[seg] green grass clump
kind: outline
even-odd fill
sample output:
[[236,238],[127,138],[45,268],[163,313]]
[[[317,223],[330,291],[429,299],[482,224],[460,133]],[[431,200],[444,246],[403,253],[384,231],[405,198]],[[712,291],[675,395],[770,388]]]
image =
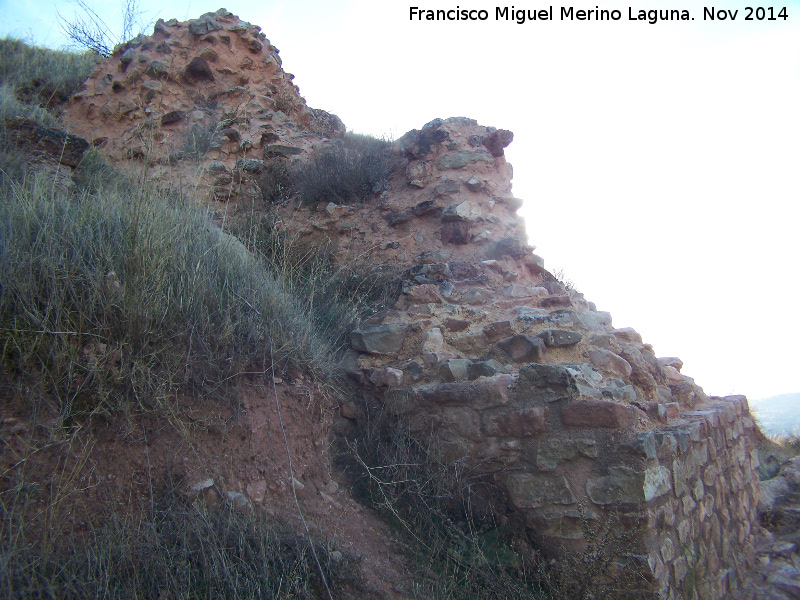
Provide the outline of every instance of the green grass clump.
[[76,411],[117,410],[136,406],[150,409],[182,388],[206,394],[230,384],[240,372],[263,371],[269,363],[271,347],[277,360],[287,360],[324,378],[334,375],[335,343],[323,336],[309,316],[308,300],[268,269],[237,240],[212,224],[208,214],[188,201],[168,198],[145,185],[99,183],[85,186],[77,196],[57,190],[48,178],[35,177],[0,188],[0,345],[4,375],[19,382],[35,378],[64,417]]
[[10,89],[15,97],[23,103],[47,108],[51,108],[69,99],[80,87],[89,76],[100,60],[97,54],[90,52],[80,54],[30,46],[19,40],[4,37],[0,42],[0,84]]

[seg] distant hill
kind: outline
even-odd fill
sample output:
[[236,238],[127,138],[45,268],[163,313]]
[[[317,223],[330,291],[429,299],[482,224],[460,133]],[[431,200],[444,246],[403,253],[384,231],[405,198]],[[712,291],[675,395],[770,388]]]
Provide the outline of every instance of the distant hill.
[[750,400],[750,406],[763,430],[766,435],[800,434],[800,393],[789,393],[762,399]]

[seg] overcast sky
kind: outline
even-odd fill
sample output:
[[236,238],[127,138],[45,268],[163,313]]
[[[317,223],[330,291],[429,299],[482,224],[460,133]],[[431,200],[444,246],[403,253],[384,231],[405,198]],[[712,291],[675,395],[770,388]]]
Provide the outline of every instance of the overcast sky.
[[[615,327],[634,326],[661,356],[681,356],[684,370],[711,394],[742,393],[754,398],[799,391],[800,275],[797,241],[800,120],[800,0],[776,6],[774,21],[745,20],[747,3],[725,2],[725,11],[737,11],[734,19],[704,20],[704,5],[692,0],[639,3],[631,9],[686,9],[695,20],[651,23],[628,20],[629,6],[616,3],[553,4],[554,21],[496,22],[495,5],[487,2],[347,1],[236,1],[224,6],[242,18],[259,25],[280,52],[308,104],[338,114],[350,130],[394,138],[437,117],[467,116],[516,134],[506,154],[514,167],[514,193],[525,200],[522,210],[530,240],[551,270],[560,270],[600,309],[612,312]],[[76,6],[63,0],[0,0],[0,32],[54,47],[63,46],[55,12],[71,18]],[[192,18],[221,7],[199,1],[139,0],[143,20]],[[410,7],[487,9],[487,21],[411,21]],[[620,9],[619,21],[560,21],[560,7]],[[99,1],[93,5],[114,29],[120,25],[119,5],[103,11]],[[519,1],[517,8],[548,8],[549,4]],[[788,19],[778,17],[784,5]]]

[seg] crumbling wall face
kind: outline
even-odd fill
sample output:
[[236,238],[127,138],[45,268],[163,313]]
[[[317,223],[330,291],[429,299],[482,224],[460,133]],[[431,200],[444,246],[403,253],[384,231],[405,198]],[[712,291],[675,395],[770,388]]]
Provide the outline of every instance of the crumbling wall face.
[[[521,220],[514,213],[520,202],[510,195],[510,169],[495,141],[507,145],[511,133],[490,130],[464,118],[433,122],[397,141],[410,163],[375,206],[341,207],[334,204],[301,212],[305,229],[286,216],[287,229],[305,236],[328,235],[336,242],[340,257],[350,252],[384,265],[405,266],[401,296],[394,306],[373,316],[351,334],[351,350],[344,368],[376,397],[382,409],[429,443],[442,462],[460,461],[491,479],[503,500],[496,508],[524,526],[535,545],[563,560],[585,556],[591,541],[596,543],[614,567],[603,583],[614,588],[615,596],[720,599],[739,585],[744,569],[752,564],[758,490],[755,473],[754,428],[745,397],[708,398],[692,379],[680,373],[682,362],[676,358],[659,358],[634,329],[613,327],[610,317],[546,271],[525,238]],[[352,404],[342,409],[343,422],[361,418]],[[344,235],[337,223],[348,222]]]

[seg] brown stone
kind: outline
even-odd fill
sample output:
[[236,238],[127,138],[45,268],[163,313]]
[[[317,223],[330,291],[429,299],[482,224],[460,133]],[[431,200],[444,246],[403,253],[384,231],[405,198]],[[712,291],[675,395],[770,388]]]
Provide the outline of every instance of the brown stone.
[[483,332],[487,340],[491,343],[493,343],[499,340],[513,335],[514,333],[511,321],[506,320],[488,324],[483,328]]
[[508,392],[513,383],[511,375],[504,374],[491,377],[484,377],[472,382],[465,381],[442,384],[433,388],[419,390],[419,396],[423,402],[433,405],[463,405],[478,409],[483,409],[503,406],[508,403]]
[[630,377],[632,372],[632,367],[626,360],[614,353],[608,350],[602,349],[593,349],[588,352],[589,361],[595,366],[612,373],[621,377]]
[[633,407],[606,400],[581,399],[572,401],[561,410],[561,419],[563,425],[571,427],[599,427],[608,428],[631,427],[636,424],[640,411]]
[[442,242],[457,245],[461,245],[469,243],[470,239],[469,223],[462,221],[444,222],[440,232],[440,238]]
[[569,295],[557,295],[555,296],[550,296],[543,298],[539,301],[539,305],[546,308],[561,307],[568,307],[572,306],[572,302]]
[[507,130],[501,129],[495,131],[484,139],[483,144],[494,157],[499,157],[504,155],[504,148],[508,146],[513,140],[513,132]]
[[90,146],[89,141],[56,128],[45,127],[29,119],[21,117],[14,117],[5,121],[5,129],[13,143],[24,148],[25,150],[44,153],[49,155],[63,164],[73,167],[77,167],[83,156]]
[[201,81],[199,80],[213,81],[214,77],[213,73],[207,61],[203,58],[198,56],[192,59],[185,69],[184,73],[187,79]]
[[448,331],[457,332],[465,330],[470,326],[470,321],[462,319],[451,318],[447,317],[444,322],[444,326]]
[[422,284],[410,288],[406,294],[410,302],[418,304],[439,304],[443,302],[437,286],[432,284]]
[[549,407],[535,407],[491,416],[487,419],[484,429],[487,435],[491,436],[521,438],[534,436],[546,431],[547,420],[549,416]]
[[390,367],[381,369],[378,369],[372,372],[370,376],[370,381],[375,385],[379,387],[396,387],[401,385],[403,377],[403,371]]
[[537,336],[525,334],[518,334],[502,340],[496,345],[502,350],[515,362],[539,362],[545,351],[545,344],[543,340]]
[[353,420],[358,418],[359,412],[354,402],[350,401],[344,403],[340,405],[340,413],[342,417]]

